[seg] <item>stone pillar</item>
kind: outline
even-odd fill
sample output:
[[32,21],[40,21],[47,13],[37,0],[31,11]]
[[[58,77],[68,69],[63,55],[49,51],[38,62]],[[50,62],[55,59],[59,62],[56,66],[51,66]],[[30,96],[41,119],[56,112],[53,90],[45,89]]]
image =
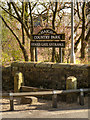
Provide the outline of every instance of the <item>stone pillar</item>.
[[[71,76],[67,78],[66,83],[66,90],[75,89],[77,89],[77,78],[73,76]],[[77,94],[75,93],[68,93],[66,96],[66,102],[69,103],[76,102],[77,100]]]
[[23,84],[24,86],[24,81],[23,74],[20,72],[16,72],[16,74],[14,76],[14,92],[19,92],[20,90],[20,88]]

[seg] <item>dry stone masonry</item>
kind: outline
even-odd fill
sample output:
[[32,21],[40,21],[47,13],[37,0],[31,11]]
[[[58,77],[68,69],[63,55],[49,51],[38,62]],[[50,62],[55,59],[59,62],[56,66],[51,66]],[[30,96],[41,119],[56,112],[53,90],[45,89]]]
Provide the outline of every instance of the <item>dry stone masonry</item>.
[[42,88],[55,89],[66,89],[66,81],[69,76],[73,76],[77,78],[77,88],[86,88],[90,87],[90,83],[88,81],[88,74],[90,67],[90,65],[78,64],[72,64],[56,63],[44,62],[39,63],[33,62],[15,62],[11,64],[11,66],[3,68],[2,71],[2,84],[3,90],[7,90],[14,89],[14,76],[17,72],[21,72],[23,74],[24,78],[24,85],[29,86]]

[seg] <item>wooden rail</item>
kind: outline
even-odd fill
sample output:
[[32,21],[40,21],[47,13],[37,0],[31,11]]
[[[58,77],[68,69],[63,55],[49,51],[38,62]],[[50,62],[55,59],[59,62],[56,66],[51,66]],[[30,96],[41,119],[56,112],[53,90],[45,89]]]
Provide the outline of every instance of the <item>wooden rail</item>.
[[65,90],[60,90],[46,91],[32,92],[26,92],[16,93],[12,93],[4,94],[6,93],[2,94],[2,96],[6,95],[4,96],[8,95],[6,96],[10,97],[10,110],[13,111],[14,110],[14,106],[13,101],[14,101],[14,97],[28,96],[39,96],[48,95],[52,95],[52,105],[55,109],[57,106],[57,95],[60,94],[76,93],[80,93],[79,101],[80,105],[84,105],[84,92],[89,92],[90,90],[89,88],[85,89],[79,89]]

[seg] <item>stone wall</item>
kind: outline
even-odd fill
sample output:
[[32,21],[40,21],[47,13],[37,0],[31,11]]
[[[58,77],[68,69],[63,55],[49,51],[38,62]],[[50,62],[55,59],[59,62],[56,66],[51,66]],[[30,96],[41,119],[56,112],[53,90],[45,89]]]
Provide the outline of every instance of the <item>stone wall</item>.
[[12,78],[12,76],[11,72],[12,74],[11,70],[11,66],[6,66],[8,67],[2,67],[2,89],[5,91],[12,90],[14,86],[13,87],[14,82]]
[[24,76],[24,82],[26,86],[32,86],[45,88],[56,89],[66,89],[66,81],[67,77],[71,76],[75,76],[77,78],[77,82],[78,88],[85,88],[90,87],[90,84],[88,84],[88,72],[90,71],[88,71],[90,67],[89,65],[79,64],[65,64],[61,63],[63,64],[57,63],[41,63],[25,62],[15,62],[10,65],[12,66],[7,67],[2,70],[3,75],[2,76],[3,85],[3,89],[13,89],[13,85],[14,77],[15,73],[18,71],[22,72]]
[[75,76],[77,78],[78,88],[87,88],[88,86],[88,71],[89,65],[73,64],[68,64],[52,63],[41,63],[25,62],[17,62],[19,63],[15,62],[17,63],[12,63],[11,65],[12,71],[11,69],[12,73],[12,78],[16,72],[19,71],[23,73],[24,77],[24,81],[26,86],[31,86],[47,88],[58,89],[65,89],[66,87],[66,80],[68,76]]

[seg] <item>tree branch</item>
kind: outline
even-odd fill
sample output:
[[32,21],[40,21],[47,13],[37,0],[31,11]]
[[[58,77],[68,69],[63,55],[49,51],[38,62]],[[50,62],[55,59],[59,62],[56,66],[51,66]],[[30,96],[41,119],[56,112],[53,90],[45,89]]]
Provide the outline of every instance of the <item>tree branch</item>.
[[29,1],[29,8],[30,12],[31,24],[31,34],[33,34],[33,23],[32,12],[31,7],[31,3]]
[[81,20],[81,17],[79,11],[79,6],[77,1],[77,13],[80,20]]
[[13,31],[8,25],[2,16],[0,14],[0,17],[6,26],[12,33],[15,37],[19,44],[20,48],[22,47],[21,43],[19,39]]
[[53,13],[53,18],[52,23],[52,27],[55,31],[55,23],[54,25],[56,15],[57,9],[57,3],[56,1],[55,7],[55,11]]
[[81,34],[75,44],[75,45],[74,49],[76,54],[77,51],[77,47],[81,39],[82,35],[83,34]]
[[22,24],[23,24],[23,26],[26,32],[28,37],[30,37],[30,34],[28,33],[28,29],[25,25],[22,20],[13,15],[4,8],[1,6],[0,6],[4,11],[10,15],[17,20]]
[[14,2],[11,2],[12,5],[18,18],[21,19],[19,14],[17,10]]
[[37,4],[37,1],[33,6],[31,10],[32,12],[34,8]]
[[[84,43],[84,50],[86,48],[87,44],[87,43],[89,40],[90,34],[90,30],[89,30],[85,38],[86,43]],[[88,44],[89,44],[89,43],[88,42]]]
[[[81,22],[80,20],[78,24],[75,28],[74,30],[74,34],[77,30]],[[69,41],[71,39],[71,35],[70,34]]]
[[19,14],[16,8],[15,3],[16,2],[11,2],[12,5],[15,11],[16,15],[17,15],[19,20],[21,23],[22,24],[24,25],[23,26],[28,36],[29,38],[30,36],[28,30],[28,26],[24,24],[24,22],[22,20],[22,19]]
[[3,10],[14,18],[18,20],[20,23],[20,20],[15,16],[9,12],[4,8],[0,5],[0,6]]
[[13,31],[8,25],[2,16],[0,14],[0,17],[6,26],[12,33],[16,39],[19,44],[20,47],[23,53],[25,60],[26,61],[28,61],[28,56],[26,50],[22,44],[21,43],[19,39]]
[[90,28],[85,38],[85,42],[86,40],[88,42],[90,35]]

